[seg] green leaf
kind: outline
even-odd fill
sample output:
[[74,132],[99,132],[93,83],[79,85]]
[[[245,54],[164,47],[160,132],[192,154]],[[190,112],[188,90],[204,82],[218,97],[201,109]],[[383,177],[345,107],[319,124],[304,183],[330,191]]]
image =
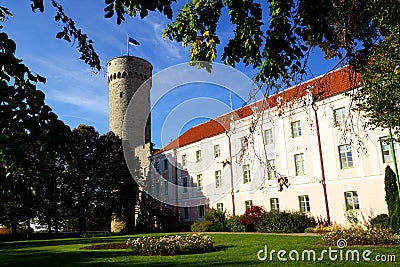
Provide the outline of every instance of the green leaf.
[[64,31],[60,31],[62,32],[59,32],[56,34],[56,38],[61,39],[64,37],[65,33]]

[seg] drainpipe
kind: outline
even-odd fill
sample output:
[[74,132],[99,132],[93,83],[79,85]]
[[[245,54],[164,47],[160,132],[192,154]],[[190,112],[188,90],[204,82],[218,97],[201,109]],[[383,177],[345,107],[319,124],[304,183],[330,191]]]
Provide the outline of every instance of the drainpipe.
[[396,177],[396,181],[398,190],[399,200],[400,198],[400,185],[399,176],[398,172],[397,161],[395,153],[393,141],[393,137],[392,132],[390,127],[389,129],[389,133],[390,145],[391,153],[393,157],[394,168]]
[[231,144],[231,140],[230,135],[227,130],[226,134],[228,138],[229,146],[229,155],[230,165],[229,163],[230,171],[231,189],[231,194],[232,208],[232,212],[234,216],[235,214],[235,205],[234,188],[233,171],[232,151]]
[[325,174],[323,157],[322,153],[321,142],[319,127],[319,124],[317,112],[318,107],[315,104],[315,102],[312,103],[312,109],[313,107],[316,123],[316,127],[318,143],[319,153],[320,160],[320,164],[322,176],[321,183],[322,183],[324,196],[326,211],[328,224],[331,225],[330,214],[328,202]]
[[177,170],[178,166],[177,165],[177,151],[175,148],[173,151],[172,177],[173,179],[172,184],[174,185],[175,197],[176,203],[175,208],[175,212],[177,216],[179,216],[178,201],[178,187]]

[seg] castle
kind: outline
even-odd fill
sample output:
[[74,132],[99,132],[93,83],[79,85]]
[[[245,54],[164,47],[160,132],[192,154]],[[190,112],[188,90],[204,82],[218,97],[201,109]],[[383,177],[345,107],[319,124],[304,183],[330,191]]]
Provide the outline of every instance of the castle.
[[[147,130],[135,133],[136,146],[135,155],[139,155],[145,175],[151,181],[150,194],[174,209],[182,221],[201,221],[209,207],[240,215],[253,205],[263,206],[267,210],[294,210],[345,225],[350,217],[356,217],[360,220],[383,213],[387,213],[384,188],[384,170],[387,165],[393,165],[393,156],[389,148],[387,129],[368,130],[364,128],[365,117],[351,109],[351,91],[360,89],[357,78],[349,68],[344,67],[298,85],[193,127],[153,155],[150,154],[150,119],[144,115],[150,110],[150,86],[144,92],[140,107],[133,108],[136,117],[130,123],[136,123],[138,119],[147,124]],[[108,80],[110,88],[110,130],[123,135],[121,122],[131,96],[151,74],[151,64],[139,58],[126,56],[112,59],[108,64]],[[131,127],[132,133],[141,128]]]

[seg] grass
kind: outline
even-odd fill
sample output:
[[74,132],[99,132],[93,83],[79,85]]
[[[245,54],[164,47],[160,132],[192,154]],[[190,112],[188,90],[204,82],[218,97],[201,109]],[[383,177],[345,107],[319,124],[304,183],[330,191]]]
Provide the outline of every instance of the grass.
[[[301,261],[297,262],[289,260],[285,262],[278,261],[276,253],[274,255],[274,260],[259,261],[256,254],[267,245],[269,250],[287,250],[286,259],[291,250],[297,250],[301,253],[305,249],[312,249],[316,251],[318,258],[322,250],[329,248],[320,245],[321,239],[317,236],[298,236],[255,234],[209,234],[214,238],[217,251],[203,254],[171,256],[135,256],[131,254],[129,249],[95,250],[82,250],[81,248],[95,244],[123,242],[134,236],[106,237],[36,241],[0,242],[0,266],[111,266],[220,266],[336,266],[400,266],[400,263],[390,262],[385,263],[373,261],[367,262],[362,260],[355,262],[343,260],[330,261],[327,254],[322,262]],[[400,246],[377,246],[375,247],[354,247],[343,249],[358,249],[361,255],[363,250],[368,249],[373,251],[369,258],[374,259],[376,255],[395,255],[397,262],[400,262]]]

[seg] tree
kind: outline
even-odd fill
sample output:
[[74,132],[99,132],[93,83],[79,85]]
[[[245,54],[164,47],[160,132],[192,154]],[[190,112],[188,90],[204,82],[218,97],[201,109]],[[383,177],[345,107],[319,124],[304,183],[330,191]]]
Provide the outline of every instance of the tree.
[[56,235],[62,227],[64,222],[67,218],[68,211],[70,205],[68,205],[69,199],[67,183],[67,165],[69,158],[68,147],[70,131],[61,138],[65,141],[60,145],[56,145],[54,142],[54,137],[48,133],[44,137],[45,142],[42,148],[42,154],[39,161],[35,160],[35,158],[31,158],[30,164],[37,163],[36,174],[35,180],[37,185],[35,190],[38,197],[35,208],[37,213],[37,222],[41,225],[46,225],[50,235],[54,229]]
[[391,166],[387,166],[385,172],[385,199],[387,203],[389,216],[390,224],[392,231],[396,232],[400,232],[400,202],[395,174],[390,167]]
[[[152,11],[160,12],[173,21],[168,25],[163,33],[165,38],[181,42],[183,46],[190,46],[190,60],[195,62],[204,61],[211,62],[217,59],[217,46],[221,43],[218,27],[227,16],[234,27],[231,37],[223,48],[222,61],[233,66],[241,62],[259,70],[255,80],[266,86],[266,93],[301,82],[307,69],[307,60],[312,50],[318,47],[325,53],[326,58],[339,58],[341,64],[352,64],[358,72],[362,73],[362,80],[365,90],[361,90],[357,98],[361,104],[356,107],[366,112],[373,127],[384,127],[399,128],[398,103],[399,97],[392,88],[398,88],[399,66],[399,34],[398,15],[400,11],[400,4],[398,0],[382,0],[378,1],[352,0],[333,1],[329,0],[310,0],[288,1],[270,0],[266,2],[253,0],[246,1],[222,0],[196,0],[186,1],[174,17],[172,6],[175,0],[159,0],[155,1],[105,0],[105,18],[116,17],[117,24],[121,24],[125,19],[125,15],[145,17]],[[61,5],[56,0],[50,0],[57,13],[55,19],[63,28],[55,37],[69,41],[75,40],[82,59],[94,69],[100,70],[100,61],[94,50],[92,41],[75,26],[75,22],[66,15]],[[32,11],[44,11],[44,0],[31,0]],[[389,101],[378,100],[388,98],[381,86],[389,81],[393,82],[385,89],[391,92]],[[0,20],[11,13],[4,7],[0,7]],[[210,64],[197,63],[210,69]]]
[[357,91],[355,98],[358,100],[357,107],[365,112],[365,114],[369,119],[368,124],[373,127],[392,128],[398,137],[400,133],[400,45],[400,25],[393,28],[384,40],[374,47],[372,54],[368,63],[363,66],[361,72],[361,80],[363,84],[362,90]]
[[[190,57],[191,61],[214,61],[217,57],[217,45],[221,44],[218,29],[222,18],[228,17],[234,28],[231,38],[223,48],[222,61],[233,66],[240,62],[259,70],[256,80],[264,84],[273,81],[296,82],[294,78],[304,75],[308,56],[311,50],[318,47],[324,52],[327,58],[337,57],[345,62],[361,66],[367,62],[375,45],[386,39],[390,27],[398,24],[398,15],[400,11],[400,3],[396,0],[367,1],[361,0],[345,0],[341,1],[319,0],[282,1],[272,0],[266,2],[253,0],[246,1],[222,0],[198,0],[186,1],[174,17],[172,6],[175,0],[159,0],[155,1],[105,0],[105,18],[116,17],[117,25],[125,21],[125,15],[145,17],[152,11],[160,12],[173,21],[166,28],[162,36],[191,47]],[[99,68],[99,61],[91,42],[64,12],[61,5],[56,0],[50,0],[57,11],[56,21],[62,24],[63,30],[58,33],[56,37],[68,41],[77,40],[77,46],[81,54],[81,58],[93,68]],[[31,0],[32,11],[44,11],[44,0]]]
[[[41,161],[43,155],[44,137],[50,133],[54,138],[53,146],[59,144],[60,140],[57,136],[70,130],[44,102],[44,94],[36,88],[37,83],[47,81],[44,77],[33,73],[23,64],[21,60],[15,57],[16,45],[14,41],[8,38],[6,33],[0,31],[0,141],[0,223],[11,226],[15,235],[19,222],[26,222],[28,230],[30,221],[35,215],[34,207],[36,198],[36,174],[35,169],[37,165],[27,161],[35,154],[36,161]],[[5,16],[9,14],[7,9],[0,7],[0,21],[3,21]]]
[[68,151],[71,155],[71,160],[68,165],[68,182],[70,198],[73,200],[71,212],[71,222],[78,230],[80,234],[86,233],[89,219],[92,219],[92,213],[95,204],[94,202],[96,190],[96,170],[97,166],[96,149],[99,137],[98,132],[91,126],[81,125],[71,131],[71,146]]
[[101,214],[97,214],[97,218],[103,218],[107,230],[111,233],[111,221],[116,219],[125,225],[125,231],[133,232],[135,225],[135,209],[138,203],[139,193],[138,186],[132,177],[125,162],[122,145],[122,140],[111,131],[100,137],[97,149],[96,158],[98,159],[97,178],[98,188],[96,196],[96,204],[97,210],[101,211]]
[[139,203],[141,204],[139,187],[135,180],[137,177],[141,177],[143,172],[140,166],[140,159],[133,154],[132,156],[135,160],[135,164],[131,165],[129,170],[124,158],[122,147],[122,142],[119,142],[120,146],[118,152],[118,156],[116,160],[120,163],[119,167],[113,171],[115,176],[118,180],[114,193],[115,203],[113,210],[116,219],[124,223],[124,231],[128,233],[132,233],[135,229],[136,225],[136,213]]

